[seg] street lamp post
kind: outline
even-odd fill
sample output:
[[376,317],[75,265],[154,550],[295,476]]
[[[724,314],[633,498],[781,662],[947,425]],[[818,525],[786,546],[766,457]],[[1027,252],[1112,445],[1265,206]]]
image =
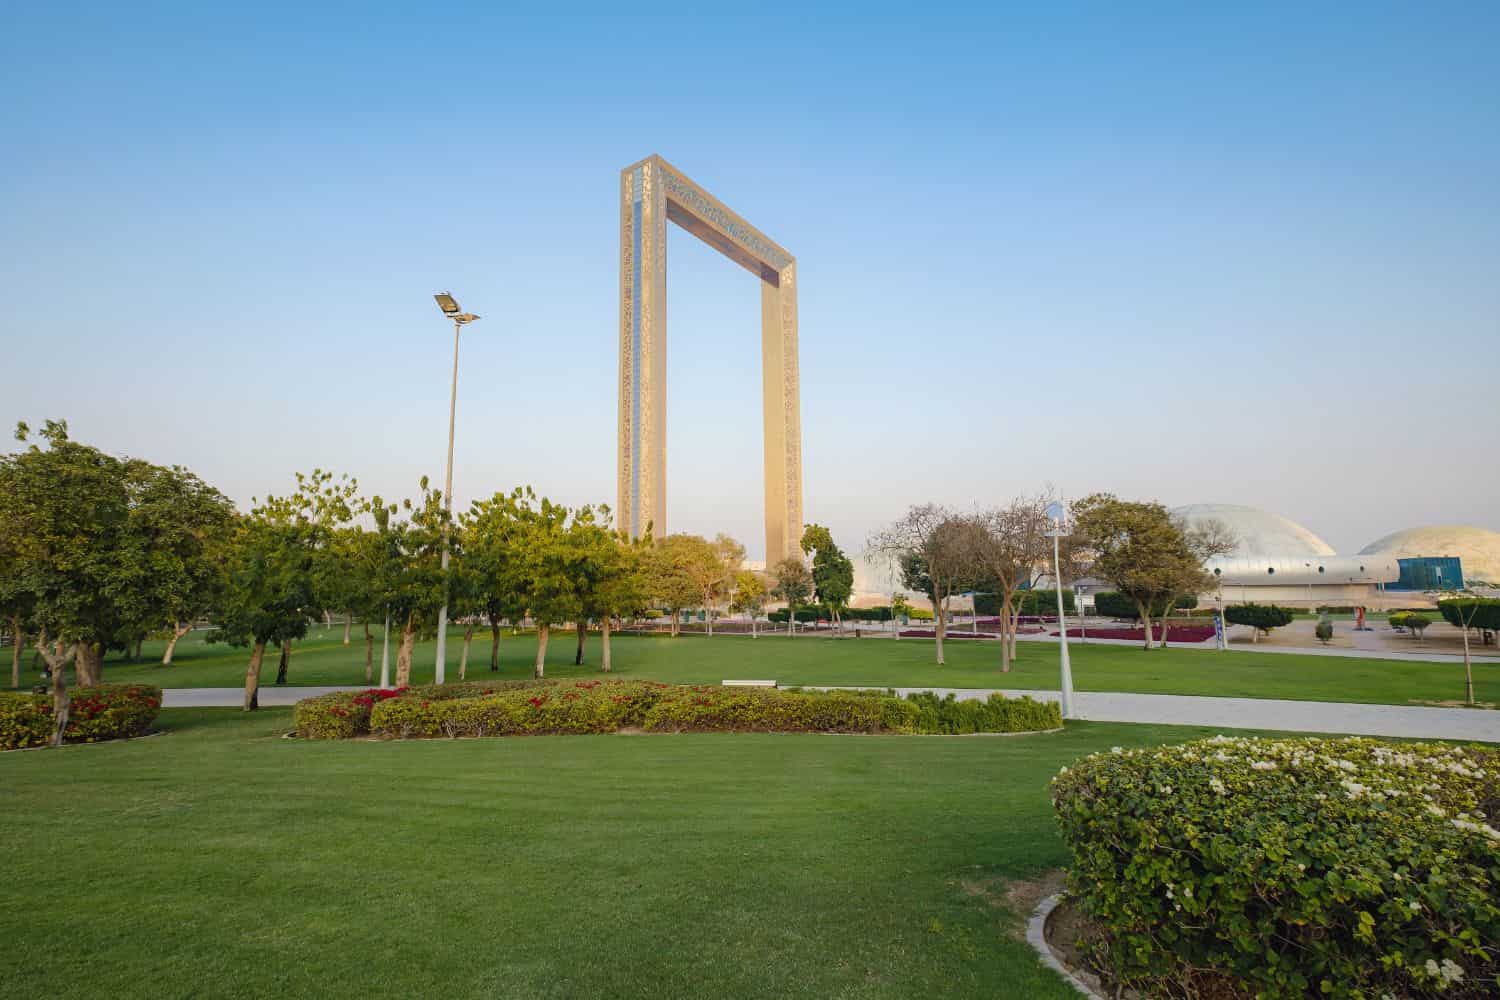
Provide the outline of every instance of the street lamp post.
[[1060,562],[1060,538],[1068,534],[1067,520],[1068,510],[1064,504],[1054,502],[1047,507],[1046,515],[1052,527],[1047,533],[1054,541],[1054,573],[1060,634],[1060,685],[1061,717],[1068,719],[1073,717],[1072,698],[1073,694],[1066,622],[1064,610],[1062,580]]
[[449,540],[451,529],[451,507],[458,365],[460,334],[463,326],[479,319],[479,315],[462,312],[460,306],[450,293],[444,292],[433,295],[444,315],[452,319],[455,327],[447,455],[444,496],[444,510],[449,515],[445,525],[441,563],[444,591],[444,600],[439,614],[434,682],[440,685],[445,681],[446,634],[448,618],[448,584],[447,573],[450,561]]

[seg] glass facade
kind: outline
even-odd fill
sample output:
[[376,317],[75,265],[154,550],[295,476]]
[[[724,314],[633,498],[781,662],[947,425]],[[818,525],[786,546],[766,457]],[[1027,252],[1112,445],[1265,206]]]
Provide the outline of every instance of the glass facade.
[[1385,585],[1387,590],[1416,591],[1445,590],[1458,590],[1464,587],[1461,560],[1457,557],[1418,557],[1398,559],[1400,574],[1398,582]]

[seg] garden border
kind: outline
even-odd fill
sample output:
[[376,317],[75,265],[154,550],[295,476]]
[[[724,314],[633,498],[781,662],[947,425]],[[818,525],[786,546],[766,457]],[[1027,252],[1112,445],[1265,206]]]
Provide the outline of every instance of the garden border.
[[1067,983],[1075,988],[1080,994],[1093,1000],[1107,999],[1084,983],[1055,953],[1046,939],[1046,926],[1049,918],[1061,901],[1064,894],[1056,893],[1041,900],[1028,921],[1026,932],[1026,940],[1038,954],[1043,964],[1054,971]]

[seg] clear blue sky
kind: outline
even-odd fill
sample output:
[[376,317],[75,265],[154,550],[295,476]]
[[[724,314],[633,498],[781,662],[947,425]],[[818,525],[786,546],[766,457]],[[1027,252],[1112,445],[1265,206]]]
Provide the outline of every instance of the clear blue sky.
[[[806,512],[853,547],[910,502],[991,503],[1050,482],[1073,495],[1099,489],[1169,502],[1246,502],[1298,519],[1346,551],[1398,527],[1459,520],[1500,528],[1500,467],[1494,452],[1500,352],[1500,6],[1493,3],[962,7],[862,5],[764,8],[717,18],[657,7],[539,7],[515,17],[488,5],[26,5],[0,9],[0,419],[68,418],[76,436],[114,450],[189,465],[239,500],[287,487],[295,470],[331,466],[391,496],[443,471],[450,335],[429,296],[447,287],[483,318],[464,342],[455,489],[461,502],[523,481],[567,502],[614,499],[617,339],[618,169],[658,151],[799,257]],[[730,531],[761,552],[758,288],[750,276],[675,229],[670,239],[669,516],[673,530]]]

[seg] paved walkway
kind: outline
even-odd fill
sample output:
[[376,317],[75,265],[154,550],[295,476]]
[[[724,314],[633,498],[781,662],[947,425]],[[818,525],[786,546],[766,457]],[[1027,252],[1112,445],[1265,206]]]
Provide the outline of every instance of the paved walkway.
[[[1207,726],[1228,729],[1266,729],[1299,732],[1478,741],[1500,743],[1500,711],[1473,709],[1122,693],[1074,692],[1075,718],[1087,721]],[[165,689],[163,707],[239,707],[243,701],[243,689],[233,688]],[[363,690],[359,687],[273,687],[260,689],[260,704],[265,707],[290,705],[301,699],[340,690]],[[1008,697],[1030,696],[1042,700],[1059,701],[1059,692],[1038,690],[921,688],[897,688],[902,695],[930,689],[942,696],[952,692],[961,700],[984,698],[995,690]]]

